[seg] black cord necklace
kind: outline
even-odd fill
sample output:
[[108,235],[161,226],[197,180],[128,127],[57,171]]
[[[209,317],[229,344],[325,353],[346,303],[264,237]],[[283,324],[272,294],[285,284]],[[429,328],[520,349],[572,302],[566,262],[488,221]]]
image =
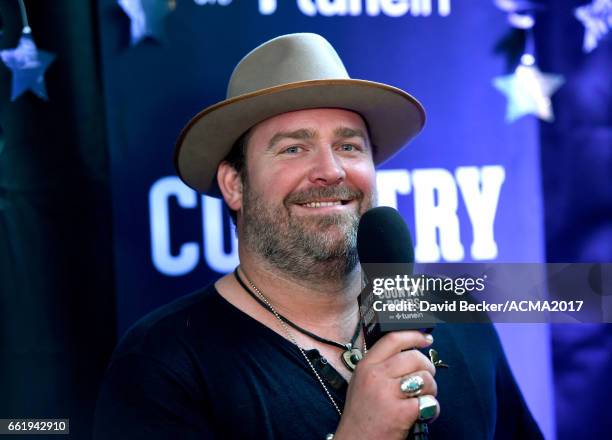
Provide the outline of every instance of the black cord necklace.
[[[361,320],[359,319],[353,335],[351,341],[345,344],[330,340],[319,336],[299,326],[277,312],[278,318],[296,330],[320,342],[340,348],[344,350],[341,356],[342,361],[348,369],[352,371],[356,368],[356,364],[361,360],[363,356],[361,350],[354,346],[361,331]],[[233,274],[238,282],[245,291],[265,309],[271,313],[275,314],[274,309],[258,296],[265,298],[261,292],[247,276],[249,283],[257,294],[252,291],[241,278],[237,267]]]

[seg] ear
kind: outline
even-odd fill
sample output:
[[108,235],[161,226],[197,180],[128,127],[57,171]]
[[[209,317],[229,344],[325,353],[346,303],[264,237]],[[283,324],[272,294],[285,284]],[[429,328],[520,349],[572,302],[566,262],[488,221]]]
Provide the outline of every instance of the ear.
[[242,199],[243,189],[241,177],[238,171],[226,161],[220,163],[217,172],[217,183],[225,201],[230,208],[235,211],[239,211],[242,206]]

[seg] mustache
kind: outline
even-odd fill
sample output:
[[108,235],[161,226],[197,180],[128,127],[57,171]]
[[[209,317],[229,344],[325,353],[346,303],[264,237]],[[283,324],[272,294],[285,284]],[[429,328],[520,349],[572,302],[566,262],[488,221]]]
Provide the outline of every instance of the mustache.
[[333,186],[331,187],[322,187],[312,188],[292,193],[285,198],[285,205],[287,206],[291,204],[302,204],[312,202],[324,198],[330,198],[344,200],[363,199],[364,195],[362,191],[344,186]]

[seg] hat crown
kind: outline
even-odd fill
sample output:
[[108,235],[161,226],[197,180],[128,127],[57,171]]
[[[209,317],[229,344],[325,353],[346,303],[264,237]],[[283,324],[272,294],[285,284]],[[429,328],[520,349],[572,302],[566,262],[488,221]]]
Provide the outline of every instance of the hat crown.
[[277,37],[255,48],[240,61],[232,73],[227,90],[227,99],[268,88],[301,81],[328,79],[346,79],[350,78],[344,65],[338,54],[328,41],[319,35],[310,33],[298,33]]

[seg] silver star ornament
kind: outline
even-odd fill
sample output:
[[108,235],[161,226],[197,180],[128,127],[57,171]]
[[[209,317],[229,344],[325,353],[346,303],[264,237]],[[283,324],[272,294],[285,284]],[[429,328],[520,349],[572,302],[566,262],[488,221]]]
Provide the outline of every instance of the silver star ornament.
[[583,25],[585,29],[583,44],[583,51],[587,53],[591,52],[597,47],[599,42],[609,31],[612,26],[612,0],[595,0],[590,4],[579,7],[574,10],[574,15]]
[[33,40],[29,34],[23,34],[20,39],[17,47],[0,51],[0,57],[3,62],[12,72],[12,84],[11,101],[15,101],[20,96],[24,93],[29,90],[41,99],[48,100],[45,84],[44,75],[47,69],[56,56],[54,54],[37,48]]
[[521,63],[516,69],[513,74],[496,77],[493,81],[493,86],[506,95],[507,101],[506,121],[513,122],[525,115],[532,114],[543,120],[551,122],[555,119],[550,98],[565,81],[562,75],[542,73],[535,64],[535,61],[531,55],[523,55]]

